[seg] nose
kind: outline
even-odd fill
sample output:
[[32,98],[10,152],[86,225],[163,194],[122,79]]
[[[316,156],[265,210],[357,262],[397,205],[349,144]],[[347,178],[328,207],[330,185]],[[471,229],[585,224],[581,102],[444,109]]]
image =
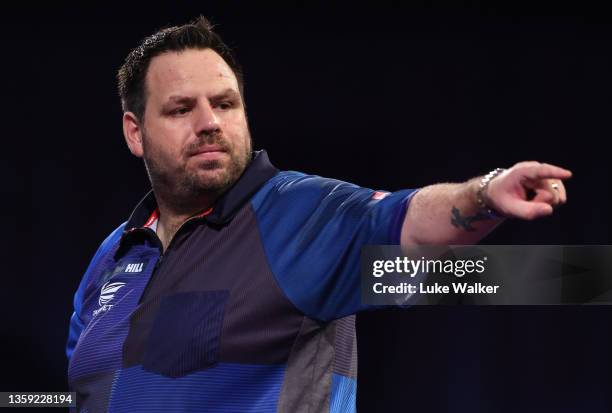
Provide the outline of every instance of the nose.
[[194,130],[197,136],[202,137],[217,134],[220,130],[220,123],[218,115],[207,100],[198,105],[196,109],[196,115],[194,118]]

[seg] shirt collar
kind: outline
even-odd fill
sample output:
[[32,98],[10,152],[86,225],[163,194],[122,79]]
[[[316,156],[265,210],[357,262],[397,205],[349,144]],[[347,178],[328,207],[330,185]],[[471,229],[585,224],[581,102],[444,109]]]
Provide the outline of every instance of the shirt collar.
[[[229,222],[238,211],[257,191],[263,184],[278,173],[278,169],[272,165],[265,150],[255,151],[252,160],[236,183],[217,200],[211,210],[203,211],[202,216],[207,221],[213,224],[221,226]],[[145,227],[155,215],[157,210],[157,205],[153,191],[151,189],[134,209],[126,224],[124,234],[131,231]]]

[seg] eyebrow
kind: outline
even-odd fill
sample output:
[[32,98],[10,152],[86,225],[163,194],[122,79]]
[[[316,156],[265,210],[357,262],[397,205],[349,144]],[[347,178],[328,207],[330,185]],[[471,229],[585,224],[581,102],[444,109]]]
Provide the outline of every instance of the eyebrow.
[[173,104],[191,104],[196,100],[192,97],[182,96],[170,96],[167,101],[163,104],[163,107],[169,106]]
[[[218,100],[229,97],[231,98],[235,98],[239,97],[239,93],[231,88],[227,88],[209,98],[212,100]],[[182,103],[186,104],[193,103],[196,99],[192,97],[188,96],[178,95],[171,95],[168,99],[165,105],[175,103]]]
[[231,88],[227,88],[217,94],[212,96],[211,100],[218,99],[229,97],[236,98],[234,97],[239,97],[239,93],[233,89]]

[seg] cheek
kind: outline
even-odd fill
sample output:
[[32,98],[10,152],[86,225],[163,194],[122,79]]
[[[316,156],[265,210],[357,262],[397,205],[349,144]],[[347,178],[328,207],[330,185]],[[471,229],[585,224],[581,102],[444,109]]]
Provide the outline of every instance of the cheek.
[[242,130],[236,131],[236,132],[235,136],[234,134],[234,143],[233,141],[234,152],[237,154],[245,152],[249,145],[248,135],[244,132],[246,131]]
[[184,162],[182,152],[178,144],[172,144],[169,142],[164,145],[163,150],[163,156],[168,164],[175,164]]
[[171,169],[175,165],[184,163],[183,147],[180,142],[167,136],[160,136],[154,143],[150,142],[146,147],[149,157],[153,157],[159,166],[165,169]]
[[247,124],[245,119],[240,120],[242,121],[237,122],[232,125],[231,134],[234,142],[234,146],[242,148],[248,146],[249,142],[249,133]]
[[158,141],[165,153],[176,156],[182,153],[185,144],[193,133],[190,125],[185,121],[167,120],[160,123],[157,136],[159,137]]

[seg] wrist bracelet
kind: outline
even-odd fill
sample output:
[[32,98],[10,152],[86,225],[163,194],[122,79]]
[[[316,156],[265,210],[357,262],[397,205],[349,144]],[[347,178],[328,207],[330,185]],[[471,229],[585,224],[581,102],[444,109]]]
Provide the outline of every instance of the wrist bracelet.
[[502,172],[506,170],[503,168],[497,168],[483,176],[479,184],[479,187],[476,193],[476,203],[480,209],[480,213],[492,218],[504,218],[504,216],[493,209],[489,207],[489,206],[485,200],[484,193],[488,186],[491,181]]

